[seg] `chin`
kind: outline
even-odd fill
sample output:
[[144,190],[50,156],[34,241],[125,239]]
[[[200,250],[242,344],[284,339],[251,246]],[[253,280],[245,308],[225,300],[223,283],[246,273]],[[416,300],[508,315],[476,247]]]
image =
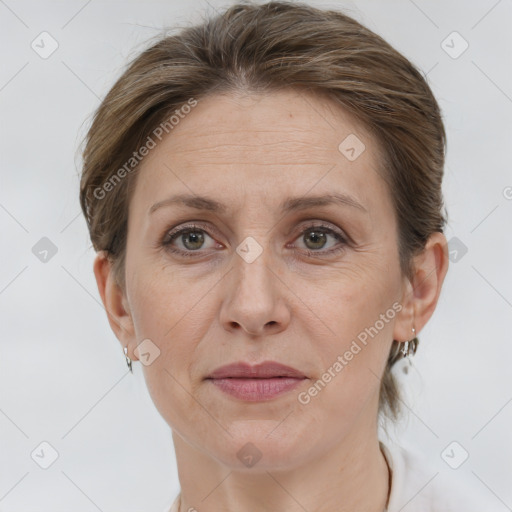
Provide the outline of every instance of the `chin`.
[[212,450],[215,457],[226,466],[234,470],[245,470],[254,472],[290,469],[306,462],[306,461],[321,439],[314,439],[311,435],[311,428],[304,425],[297,425],[285,424],[282,417],[281,420],[255,419],[237,420],[229,424],[228,430],[232,436],[223,436]]

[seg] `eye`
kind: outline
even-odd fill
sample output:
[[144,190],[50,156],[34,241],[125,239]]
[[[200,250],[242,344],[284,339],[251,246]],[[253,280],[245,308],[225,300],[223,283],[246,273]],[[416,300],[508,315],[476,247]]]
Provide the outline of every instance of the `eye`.
[[[204,245],[208,238],[212,240],[213,244],[210,244],[210,248],[215,248],[216,242],[210,236],[205,229],[205,226],[197,224],[193,224],[180,227],[179,229],[171,230],[166,236],[162,242],[163,246],[170,251],[185,256],[194,256],[193,253],[205,248]],[[175,242],[179,246],[175,247]]]
[[301,240],[305,247],[304,252],[309,255],[330,255],[336,253],[345,248],[347,241],[343,235],[335,229],[323,224],[315,224],[307,227],[301,232],[299,237],[295,240]]

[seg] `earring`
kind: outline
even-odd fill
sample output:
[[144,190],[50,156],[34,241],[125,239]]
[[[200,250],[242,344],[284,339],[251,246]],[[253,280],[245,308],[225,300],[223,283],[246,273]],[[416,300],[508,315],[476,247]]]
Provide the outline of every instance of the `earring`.
[[125,345],[124,349],[124,353],[126,361],[128,367],[130,372],[133,373],[132,368],[132,361],[128,355],[128,349]]
[[408,364],[403,367],[403,372],[408,373],[409,368],[412,364],[410,358],[416,352],[419,341],[416,337],[416,331],[414,327],[412,329],[413,334],[413,338],[404,342],[395,342],[392,350],[389,356],[388,364],[391,366],[399,360],[402,359],[407,359]]
[[414,327],[412,329],[413,334],[413,338],[404,342],[402,347],[400,350],[404,358],[414,354],[416,350],[416,344],[415,342],[416,338],[416,334],[415,336],[416,331]]
[[417,349],[418,341],[416,337],[416,331],[414,327],[412,327],[413,337],[411,340],[408,340],[403,343],[403,347],[400,350],[402,357],[407,359],[407,364],[403,368],[403,373],[408,374],[409,369],[412,365],[411,361],[410,356],[414,355]]

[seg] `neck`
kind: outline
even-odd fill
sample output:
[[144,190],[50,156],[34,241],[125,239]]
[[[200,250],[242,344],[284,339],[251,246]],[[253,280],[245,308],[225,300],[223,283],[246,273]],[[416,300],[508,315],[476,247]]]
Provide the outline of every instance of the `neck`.
[[173,433],[181,490],[181,501],[180,512],[192,511],[215,512],[222,510],[228,512],[241,512],[285,510],[292,512],[347,512],[355,510],[364,510],[370,512],[384,512],[389,496],[389,475],[386,460],[380,449],[376,426],[369,437],[367,429],[358,429],[321,455],[289,470],[265,470],[255,471],[257,464],[249,472],[227,467],[190,444],[177,434]]

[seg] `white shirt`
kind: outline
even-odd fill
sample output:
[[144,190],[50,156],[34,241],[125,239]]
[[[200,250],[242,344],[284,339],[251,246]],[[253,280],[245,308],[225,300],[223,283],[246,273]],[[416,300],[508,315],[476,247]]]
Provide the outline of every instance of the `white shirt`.
[[[503,512],[507,510],[491,492],[486,490],[482,483],[475,478],[475,485],[471,486],[460,478],[456,471],[446,466],[447,470],[436,468],[426,463],[424,457],[419,453],[410,448],[406,448],[393,444],[380,442],[381,447],[392,473],[391,488],[387,512]],[[179,512],[179,493],[170,508],[166,508],[165,512]]]
[[439,467],[435,467],[427,462],[424,456],[413,449],[391,444],[384,445],[381,441],[381,447],[392,473],[392,481],[387,512],[503,512],[507,510],[491,492],[474,476],[474,484],[462,479],[460,473],[455,469],[450,468],[439,456]]

